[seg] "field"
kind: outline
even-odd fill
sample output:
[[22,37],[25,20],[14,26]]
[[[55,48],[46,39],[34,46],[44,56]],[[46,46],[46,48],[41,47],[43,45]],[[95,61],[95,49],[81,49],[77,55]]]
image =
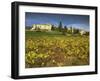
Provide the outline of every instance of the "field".
[[62,35],[61,32],[40,32],[26,31],[25,34],[26,35],[25,42],[25,68],[29,68],[44,67],[52,67],[69,66],[76,66],[85,65],[89,65],[89,36],[71,35]]

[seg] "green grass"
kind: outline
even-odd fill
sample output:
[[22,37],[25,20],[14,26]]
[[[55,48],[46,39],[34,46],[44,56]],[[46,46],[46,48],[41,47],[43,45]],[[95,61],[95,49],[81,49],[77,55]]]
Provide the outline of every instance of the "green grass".
[[[48,37],[67,37],[68,36],[69,37],[75,36],[75,37],[78,36],[78,37],[82,37],[82,36],[79,35],[79,34],[75,34],[75,35],[73,34],[73,35],[70,34],[63,35],[62,32],[58,32],[58,31],[48,31],[48,32],[35,32],[35,31],[27,31],[25,32],[26,38],[29,38],[29,37],[41,37],[41,36],[48,36]],[[83,37],[84,37],[84,36]]]
[[32,37],[37,36],[58,36],[62,35],[61,32],[37,32],[33,31],[35,32],[31,31],[26,31],[26,37],[34,36]]

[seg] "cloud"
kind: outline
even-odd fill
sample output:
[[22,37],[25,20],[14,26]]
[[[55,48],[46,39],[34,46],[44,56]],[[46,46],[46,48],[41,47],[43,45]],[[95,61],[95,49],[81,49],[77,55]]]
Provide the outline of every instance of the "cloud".
[[89,26],[88,26],[84,24],[70,24],[66,26],[68,27],[72,27],[77,29],[86,30],[84,31],[89,31]]

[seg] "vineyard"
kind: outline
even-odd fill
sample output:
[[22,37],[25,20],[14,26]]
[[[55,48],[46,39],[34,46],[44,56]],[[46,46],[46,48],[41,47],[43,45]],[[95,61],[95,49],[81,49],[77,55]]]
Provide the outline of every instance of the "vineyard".
[[60,33],[58,34],[54,34],[56,33],[51,34],[40,32],[35,32],[35,33],[31,31],[26,31],[25,46],[25,67],[27,68],[44,67],[54,67],[67,66],[88,65],[89,63],[89,36],[68,36],[60,35]]

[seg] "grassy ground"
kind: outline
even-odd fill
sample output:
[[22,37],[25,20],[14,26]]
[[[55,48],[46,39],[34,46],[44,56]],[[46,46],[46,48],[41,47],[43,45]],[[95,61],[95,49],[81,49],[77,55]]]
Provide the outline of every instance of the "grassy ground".
[[25,45],[25,67],[27,68],[44,67],[52,67],[69,66],[84,65],[88,65],[89,63],[89,36],[72,35],[69,35],[69,34],[65,36],[60,32],[40,32],[26,31],[25,36],[26,34]]
[[30,31],[26,31],[26,37],[30,37],[31,36],[32,37],[37,36],[35,37],[40,36],[38,37],[43,36],[50,36],[48,37],[53,36],[53,37],[56,36],[64,36],[60,33],[62,32],[55,32],[57,31],[50,32],[52,31],[48,32],[50,31],[46,32],[36,32]]

